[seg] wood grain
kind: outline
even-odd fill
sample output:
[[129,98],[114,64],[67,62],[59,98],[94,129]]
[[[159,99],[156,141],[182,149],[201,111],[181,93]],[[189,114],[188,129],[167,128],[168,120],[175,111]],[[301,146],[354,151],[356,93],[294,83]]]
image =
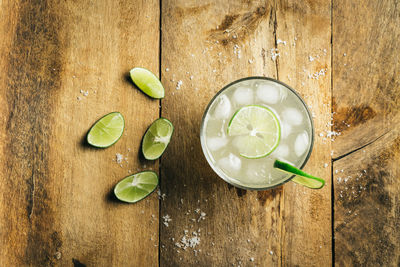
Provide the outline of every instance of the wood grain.
[[400,71],[400,46],[398,42],[400,35],[400,10],[397,1],[342,1],[338,2],[334,1],[333,12],[333,73],[334,121],[334,129],[341,133],[334,144],[334,178],[335,208],[334,212],[335,224],[335,258],[338,266],[400,266],[400,236],[399,225],[400,219],[399,196],[400,191],[399,172],[399,145]]
[[[162,160],[162,191],[167,195],[161,206],[161,216],[169,215],[173,221],[161,226],[160,234],[162,243],[161,252],[161,266],[237,266],[297,266],[320,266],[331,262],[330,168],[323,169],[322,160],[330,161],[330,143],[317,140],[313,158],[307,170],[328,179],[326,188],[317,192],[289,185],[268,191],[258,192],[239,190],[229,186],[214,174],[204,159],[199,143],[199,130],[203,111],[211,97],[226,84],[238,78],[255,75],[262,75],[277,78],[277,71],[282,79],[292,85],[297,86],[313,107],[314,112],[322,115],[316,122],[317,129],[322,131],[331,128],[325,125],[330,121],[330,77],[329,73],[319,80],[313,81],[304,74],[296,74],[309,61],[306,51],[322,53],[327,48],[326,55],[309,69],[314,72],[322,68],[330,68],[330,2],[321,1],[322,7],[312,6],[300,11],[294,6],[295,2],[278,5],[273,2],[254,1],[250,3],[235,1],[204,2],[188,1],[164,1],[162,7],[162,80],[167,88],[167,96],[162,105],[162,115],[172,120],[176,128],[174,138]],[[180,249],[181,237],[200,236],[200,244],[194,248]],[[276,49],[277,37],[287,41],[286,48],[281,43],[278,48],[282,50],[278,62],[272,60],[271,49]],[[196,208],[207,214],[204,220],[200,220]],[[298,47],[292,46],[295,36],[299,42]],[[307,20],[302,16],[314,13],[313,17]],[[183,82],[180,89],[176,90],[179,79]],[[295,74],[289,82],[287,74]],[[300,28],[303,22],[308,26],[304,29]],[[291,32],[291,27],[296,27],[296,33]],[[308,83],[301,86],[303,79]],[[322,94],[318,99],[317,90]]]
[[[158,261],[158,202],[156,194],[136,205],[124,205],[112,200],[111,190],[115,183],[128,174],[128,170],[157,168],[157,164],[140,161],[137,153],[142,135],[146,128],[159,114],[158,101],[152,101],[141,93],[125,78],[130,67],[142,65],[157,73],[158,69],[159,35],[159,2],[153,1],[144,3],[128,1],[82,1],[78,2],[30,1],[2,1],[0,29],[1,72],[0,89],[2,120],[0,134],[2,138],[0,160],[1,175],[0,236],[0,266],[123,266],[156,265]],[[102,150],[89,148],[83,141],[88,128],[101,116],[116,109],[125,116],[126,130],[121,140],[110,148]],[[129,157],[120,166],[114,161],[117,152]],[[79,90],[89,91],[85,97]]]
[[[294,1],[277,1],[276,26],[276,38],[280,55],[277,59],[278,72],[280,80],[292,86],[301,94],[309,106],[314,118],[315,137],[314,148],[310,159],[305,168],[306,171],[324,179],[326,183],[322,190],[311,190],[290,182],[284,186],[283,214],[284,220],[282,238],[283,249],[282,258],[283,266],[328,266],[332,264],[331,206],[331,173],[330,162],[331,140],[326,136],[330,129],[331,115],[331,57],[330,50],[331,26],[330,1],[325,0],[302,2]],[[315,73],[320,73],[319,77]]]
[[[224,182],[214,174],[205,160],[200,147],[199,134],[201,119],[204,109],[215,93],[228,83],[239,78],[254,75],[264,75],[276,77],[275,63],[268,57],[267,51],[274,46],[273,25],[273,5],[260,1],[248,3],[234,1],[204,1],[200,3],[196,1],[164,1],[162,5],[162,80],[167,89],[166,98],[162,102],[162,115],[170,119],[176,127],[173,139],[161,162],[161,187],[167,198],[161,203],[161,216],[169,215],[172,220],[168,226],[161,224],[160,235],[162,246],[160,252],[161,266],[217,266],[240,265],[276,266],[280,265],[281,189],[260,193],[235,189]],[[188,239],[198,235],[201,243],[193,248],[182,249],[178,247],[186,229]],[[180,90],[176,90],[177,83],[181,79],[183,83]],[[202,211],[206,214],[204,220],[199,219]],[[254,64],[249,64],[248,59],[254,60]],[[273,256],[268,252],[273,250]],[[254,262],[249,260],[254,257]]]

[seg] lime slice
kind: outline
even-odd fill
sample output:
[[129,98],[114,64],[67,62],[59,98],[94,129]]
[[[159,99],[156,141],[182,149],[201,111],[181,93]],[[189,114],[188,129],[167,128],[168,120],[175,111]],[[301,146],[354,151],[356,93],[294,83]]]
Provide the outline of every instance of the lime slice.
[[240,155],[247,158],[260,158],[268,155],[275,150],[279,143],[280,139],[280,125],[278,120],[274,113],[267,107],[256,105],[249,105],[243,107],[236,111],[229,123],[227,131],[229,136],[237,136],[234,140],[234,144],[239,150]]
[[282,171],[292,174],[297,175],[290,181],[292,181],[312,189],[319,189],[323,187],[325,183],[323,179],[310,175],[299,169],[290,164],[277,160],[274,163],[274,167],[277,168]]
[[159,79],[150,71],[146,69],[138,67],[135,67],[137,68],[133,68],[130,72],[130,75],[132,80],[136,85],[139,89],[149,96],[157,99],[164,98],[164,88]]
[[156,173],[152,171],[145,171],[128,176],[123,179],[115,186],[114,191],[115,196],[120,200],[125,202],[132,203],[138,202],[146,197],[154,191],[158,184],[158,177]]
[[145,158],[149,160],[154,160],[159,158],[163,153],[167,147],[169,143],[174,130],[172,123],[167,119],[163,118],[159,118],[153,122],[146,132],[143,138],[142,147],[142,151]]
[[121,113],[117,112],[113,112],[104,116],[95,123],[91,128],[87,136],[87,141],[90,145],[101,148],[105,148],[110,146],[117,142],[122,135],[124,128],[125,122],[123,117]]

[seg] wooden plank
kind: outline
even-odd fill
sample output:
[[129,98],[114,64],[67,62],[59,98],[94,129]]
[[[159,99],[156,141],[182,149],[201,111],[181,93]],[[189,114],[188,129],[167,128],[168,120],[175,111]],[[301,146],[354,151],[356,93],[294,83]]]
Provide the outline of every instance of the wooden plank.
[[[244,2],[232,1],[202,1],[172,0],[162,2],[162,80],[167,89],[166,96],[162,103],[162,116],[169,118],[176,126],[174,136],[161,162],[161,191],[166,194],[165,200],[161,202],[161,216],[169,215],[171,220],[168,225],[161,224],[160,233],[162,244],[160,251],[160,265],[165,266],[226,266],[236,265],[247,266],[281,266],[281,210],[282,188],[261,192],[238,190],[229,186],[214,174],[205,160],[200,147],[199,134],[201,120],[205,107],[215,93],[228,83],[239,78],[255,75],[264,75],[276,78],[276,66],[270,56],[270,49],[274,47],[274,37],[273,33],[274,17],[273,3],[261,1]],[[183,237],[192,238],[197,235],[200,239],[199,244],[192,248],[183,249],[178,247]],[[176,90],[178,81],[183,81],[180,89]],[[204,220],[200,218],[202,211],[206,214]]]
[[[157,73],[159,65],[159,3],[155,1],[138,2],[105,0],[101,1],[0,1],[1,10],[0,33],[1,68],[0,93],[2,120],[0,134],[2,138],[0,160],[1,177],[0,188],[0,266],[155,266],[158,261],[158,199],[155,195],[135,205],[124,205],[113,200],[111,191],[115,183],[128,174],[128,170],[157,168],[157,164],[138,160],[138,152],[141,138],[146,128],[159,114],[158,101],[152,101],[137,90],[125,77],[132,66],[144,66]],[[83,141],[88,129],[100,116],[115,110],[122,112],[126,120],[126,131],[120,141],[110,148],[102,150],[88,147]],[[117,152],[129,157],[127,161],[123,161],[121,168],[114,160]],[[79,90],[88,91],[87,97]]]
[[334,164],[335,220],[335,258],[338,266],[400,266],[400,233],[399,229],[400,213],[399,201],[400,185],[399,178],[400,142],[399,138],[400,80],[399,72],[400,46],[398,42],[400,35],[400,10],[397,1],[334,1],[333,12],[333,82],[334,111],[334,129],[342,134],[334,142],[335,158]]
[[312,155],[304,170],[326,180],[326,186],[320,190],[310,190],[290,182],[284,186],[284,196],[283,213],[284,221],[282,242],[283,246],[282,261],[284,266],[330,266],[332,258],[331,213],[331,170],[330,166],[331,158],[330,154],[331,148],[330,138],[326,137],[331,127],[331,78],[330,74],[331,68],[330,42],[331,38],[331,14],[330,1],[325,0],[313,1],[277,1],[276,26],[276,33],[277,45],[280,55],[277,59],[278,75],[280,80],[292,86],[301,94],[312,111],[316,136]]

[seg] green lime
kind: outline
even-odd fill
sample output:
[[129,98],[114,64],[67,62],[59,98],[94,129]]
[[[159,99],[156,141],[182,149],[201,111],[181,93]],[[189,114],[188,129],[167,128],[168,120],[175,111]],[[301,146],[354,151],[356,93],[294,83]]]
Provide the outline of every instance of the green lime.
[[143,138],[142,147],[142,151],[145,158],[149,160],[154,160],[159,158],[163,153],[167,147],[169,143],[174,130],[172,123],[168,119],[162,118],[158,118],[160,119],[155,120],[147,130]]
[[312,189],[319,189],[323,187],[325,183],[326,182],[322,179],[308,174],[292,165],[282,161],[276,160],[274,163],[274,167],[279,169],[285,172],[296,175],[291,181],[292,181]]
[[164,88],[159,79],[150,71],[146,69],[138,67],[134,68],[130,71],[130,76],[132,80],[136,85],[139,89],[149,96],[157,99],[164,98],[165,92],[164,93]]
[[117,112],[113,112],[104,116],[95,123],[91,128],[88,133],[87,137],[87,141],[90,145],[101,148],[105,148],[110,146],[117,142],[122,135],[124,128],[125,122],[123,117],[121,113]]
[[280,125],[276,116],[269,108],[258,105],[249,105],[241,108],[235,112],[229,123],[227,131],[229,136],[236,136],[233,143],[239,150],[240,155],[247,158],[260,158],[268,155],[275,150],[279,143],[280,139]]
[[144,171],[139,173],[132,175],[126,177],[119,182],[117,184],[114,189],[114,193],[117,198],[122,201],[130,203],[134,203],[139,201],[143,199],[153,192],[156,188],[158,184],[158,177],[156,173],[152,171]]

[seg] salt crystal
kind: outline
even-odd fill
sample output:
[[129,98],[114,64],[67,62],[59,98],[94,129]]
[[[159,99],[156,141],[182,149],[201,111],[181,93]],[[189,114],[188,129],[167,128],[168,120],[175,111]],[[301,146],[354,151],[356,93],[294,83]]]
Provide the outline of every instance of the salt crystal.
[[123,159],[123,155],[119,153],[116,153],[116,161],[119,165],[121,163]]
[[277,39],[277,44],[281,44],[281,43],[285,45],[286,45],[287,42],[280,39]]
[[280,57],[280,53],[277,52],[280,51],[276,48],[272,48],[270,51],[271,55],[271,58],[274,62],[279,55]]
[[176,90],[180,90],[183,83],[182,80],[180,80],[177,82],[176,89]]

